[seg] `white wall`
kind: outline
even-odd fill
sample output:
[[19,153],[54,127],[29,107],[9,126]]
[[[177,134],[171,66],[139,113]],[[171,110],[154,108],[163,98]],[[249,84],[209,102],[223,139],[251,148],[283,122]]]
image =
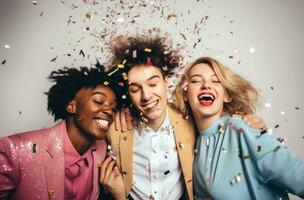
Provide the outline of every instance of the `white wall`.
[[[117,34],[128,34],[145,32],[148,28],[159,27],[162,31],[170,33],[175,42],[182,45],[185,61],[191,61],[201,55],[214,56],[248,79],[260,90],[263,104],[257,114],[262,117],[271,129],[278,124],[278,128],[274,129],[277,135],[287,137],[286,143],[290,150],[304,159],[304,135],[302,126],[304,121],[302,117],[304,113],[304,92],[302,80],[303,72],[304,20],[304,0],[254,0],[186,0],[166,0],[116,1],[105,0],[92,4],[77,0],[37,0],[37,5],[33,4],[31,0],[0,0],[0,91],[1,96],[0,113],[0,135],[2,136],[18,132],[50,126],[55,123],[46,111],[46,97],[44,93],[51,85],[46,78],[51,71],[66,66],[90,65],[95,62],[95,56],[102,62],[106,61],[109,56],[106,52],[108,39]],[[85,58],[79,55],[81,48],[85,54]],[[86,13],[91,13],[92,19],[86,18]],[[264,103],[272,103],[270,108],[265,107]],[[256,50],[252,53],[248,50],[252,48]],[[57,56],[55,63],[50,61]],[[193,47],[200,38],[200,43]],[[99,37],[101,32],[105,37]],[[4,46],[10,44],[10,49]],[[86,26],[90,29],[85,31]],[[6,64],[1,64],[5,60]]]

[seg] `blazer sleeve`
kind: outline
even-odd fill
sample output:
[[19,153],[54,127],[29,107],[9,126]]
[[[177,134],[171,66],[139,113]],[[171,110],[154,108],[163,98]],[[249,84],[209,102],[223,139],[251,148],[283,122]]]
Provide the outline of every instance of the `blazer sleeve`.
[[13,140],[9,137],[2,137],[4,138],[0,138],[0,199],[5,199],[9,198],[10,194],[15,187],[18,182],[19,176],[19,175],[18,152],[15,144]]
[[254,159],[260,175],[261,175],[264,181],[283,189],[287,190],[289,192],[299,196],[299,197],[304,198],[304,161],[295,155],[289,152],[286,146],[279,142],[274,136],[267,133],[261,133],[260,130],[253,129],[248,126],[243,122],[237,124],[242,127],[240,129],[245,140],[246,146],[248,147],[250,156]]

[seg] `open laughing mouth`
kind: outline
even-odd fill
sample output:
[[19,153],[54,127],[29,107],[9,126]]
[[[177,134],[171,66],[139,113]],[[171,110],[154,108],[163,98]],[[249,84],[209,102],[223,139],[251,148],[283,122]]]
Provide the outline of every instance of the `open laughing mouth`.
[[160,100],[156,100],[154,101],[153,101],[149,103],[142,104],[142,109],[145,111],[150,111],[154,109],[157,105],[159,101]]
[[201,93],[198,97],[198,99],[201,105],[204,106],[211,106],[213,103],[215,99],[215,96],[211,93]]
[[108,129],[109,127],[110,122],[108,120],[104,119],[95,119],[97,123],[100,127],[104,129]]

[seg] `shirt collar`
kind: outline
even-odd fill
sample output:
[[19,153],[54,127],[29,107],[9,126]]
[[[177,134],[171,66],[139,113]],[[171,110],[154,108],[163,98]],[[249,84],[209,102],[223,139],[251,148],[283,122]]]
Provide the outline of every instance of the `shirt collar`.
[[170,121],[167,109],[166,112],[166,116],[163,122],[160,127],[157,131],[155,131],[142,122],[139,122],[137,126],[135,127],[140,135],[143,133],[150,133],[154,134],[161,133],[165,132],[166,134],[170,135],[173,130],[173,128]]
[[76,150],[74,146],[72,144],[68,136],[67,131],[65,131],[64,136],[64,149],[65,167],[68,168],[70,167],[80,160],[85,159],[86,159],[86,162],[90,161],[92,156],[92,151],[95,151],[96,149],[96,148],[95,144],[91,145],[87,151],[81,156]]
[[224,129],[224,125],[226,124],[227,119],[229,119],[229,116],[228,115],[224,115],[222,116],[215,121],[211,126],[204,130],[200,132],[200,135],[204,137],[207,136],[213,135],[217,133],[219,133],[219,132],[221,128]]

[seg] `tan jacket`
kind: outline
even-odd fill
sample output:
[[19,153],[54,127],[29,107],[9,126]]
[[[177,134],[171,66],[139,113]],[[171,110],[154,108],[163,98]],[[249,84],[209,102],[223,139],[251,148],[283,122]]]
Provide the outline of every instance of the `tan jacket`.
[[[193,200],[193,194],[192,173],[193,155],[195,140],[195,132],[192,121],[184,119],[181,113],[170,106],[168,106],[168,112],[171,123],[174,129],[175,141],[184,179],[184,182],[186,186],[188,199]],[[113,125],[110,129],[109,133],[111,140],[113,150],[117,153],[117,165],[120,169],[123,176],[124,181],[126,188],[128,194],[132,188],[133,178],[133,150],[134,130],[130,130],[125,132],[115,131]]]

